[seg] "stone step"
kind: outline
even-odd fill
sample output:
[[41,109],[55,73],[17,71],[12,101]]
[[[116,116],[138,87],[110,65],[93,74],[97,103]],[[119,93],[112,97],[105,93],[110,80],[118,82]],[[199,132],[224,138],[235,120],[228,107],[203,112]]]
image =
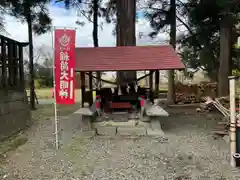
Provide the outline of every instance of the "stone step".
[[128,114],[130,113],[118,112],[114,112],[116,113],[108,114],[103,114],[102,116],[98,116],[95,121],[96,122],[107,121],[111,120],[117,122],[125,122],[129,120],[136,119],[134,120],[139,120],[140,118],[140,114],[138,113],[132,113]]
[[123,136],[146,136],[147,130],[145,127],[122,127],[106,126],[103,126],[95,128],[96,129],[96,133],[97,135],[106,136],[114,136],[118,135]]
[[98,128],[100,126],[106,126],[121,127],[143,127],[148,128],[150,127],[150,123],[148,122],[143,122],[139,120],[131,119],[129,120],[124,122],[109,120],[110,121],[94,122],[92,123],[92,127],[94,128]]
[[164,137],[164,132],[160,129],[156,129],[148,128],[147,131],[147,136],[158,137]]
[[98,126],[100,127],[95,127],[96,133],[97,135],[106,136],[115,136],[117,133],[117,127],[111,126]]
[[117,127],[117,135],[124,136],[145,136],[147,135],[147,131],[145,127]]
[[105,136],[125,136],[141,136],[162,137],[164,136],[164,132],[161,130],[154,130],[150,128],[142,127],[132,127],[128,126],[124,127],[108,126],[100,126],[96,128],[95,127],[96,135]]
[[154,130],[162,130],[160,120],[157,118],[152,118],[150,122],[150,128]]

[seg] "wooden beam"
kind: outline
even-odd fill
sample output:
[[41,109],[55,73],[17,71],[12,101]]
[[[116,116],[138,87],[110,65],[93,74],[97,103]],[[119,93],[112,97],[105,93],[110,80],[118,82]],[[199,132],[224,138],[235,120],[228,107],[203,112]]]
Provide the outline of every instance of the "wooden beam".
[[12,43],[17,44],[24,47],[28,46],[30,44],[27,42],[19,42],[15,40],[14,40],[2,35],[0,35],[0,38],[4,40],[5,41],[11,42]]
[[[153,74],[154,71],[151,71],[150,73],[141,77],[136,80],[136,81],[140,81],[140,80],[145,78]],[[117,83],[115,82],[110,81],[102,79],[100,79],[101,81],[107,83],[115,85],[117,85]],[[95,79],[99,78],[93,75],[90,75]],[[86,75],[90,76],[89,72],[88,74],[87,72]],[[130,83],[132,82],[128,82],[126,83]]]

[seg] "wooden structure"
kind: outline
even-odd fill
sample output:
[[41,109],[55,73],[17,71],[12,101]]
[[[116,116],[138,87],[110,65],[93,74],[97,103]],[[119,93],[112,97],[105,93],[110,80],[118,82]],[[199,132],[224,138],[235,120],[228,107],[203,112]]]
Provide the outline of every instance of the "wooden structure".
[[30,124],[30,113],[27,101],[24,83],[23,55],[23,48],[29,44],[27,43],[21,43],[6,37],[0,35],[0,124],[1,122],[0,131],[0,139],[3,139],[24,128]]
[[[76,71],[81,73],[81,81],[82,103],[82,107],[85,102],[90,102],[89,104],[91,105],[93,101],[92,92],[92,78],[96,78],[96,76],[92,76],[93,72],[116,71],[137,71],[148,70],[151,72],[144,77],[138,78],[136,82],[126,82],[130,84],[133,83],[137,84],[137,81],[144,78],[148,76],[150,77],[150,83],[149,92],[153,92],[153,76],[155,72],[156,93],[158,94],[159,80],[159,70],[166,70],[181,69],[185,68],[179,57],[173,48],[169,45],[163,45],[161,46],[133,46],[111,47],[85,48],[76,48]],[[109,100],[114,101],[112,98],[119,98],[115,101],[120,101],[117,105],[111,103],[111,106],[117,107],[118,105],[122,107],[129,107],[129,105],[122,102],[127,102],[124,96],[120,97],[113,93],[111,93],[109,89],[101,89],[104,100]],[[85,78],[86,75],[90,77],[89,80],[89,90],[90,91],[86,92]],[[154,97],[154,93],[150,93],[148,97]],[[117,86],[126,86],[126,84],[116,84]],[[114,82],[110,82],[105,80],[101,80],[106,82],[115,84]],[[132,101],[136,101],[138,97],[135,97]],[[118,100],[121,99],[125,99],[125,100]]]
[[27,43],[21,43],[8,38],[0,35],[1,50],[0,51],[1,58],[0,65],[1,69],[1,73],[0,75],[1,81],[0,85],[1,89],[9,89],[7,90],[14,89],[24,89],[24,79],[23,58],[23,47],[27,46],[29,44]]

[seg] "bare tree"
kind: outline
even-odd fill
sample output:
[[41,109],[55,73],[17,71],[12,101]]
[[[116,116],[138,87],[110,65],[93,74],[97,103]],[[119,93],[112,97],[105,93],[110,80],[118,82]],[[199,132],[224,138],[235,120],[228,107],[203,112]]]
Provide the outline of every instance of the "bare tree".
[[[37,73],[39,69],[40,66],[43,66],[47,68],[51,69],[53,64],[53,58],[52,60],[53,54],[53,52],[48,50],[50,48],[44,45],[43,45],[41,46],[36,47],[32,50],[34,51],[33,62],[35,66],[35,72]],[[24,71],[27,77],[28,80],[29,78],[29,48],[24,48],[23,54],[24,56]]]

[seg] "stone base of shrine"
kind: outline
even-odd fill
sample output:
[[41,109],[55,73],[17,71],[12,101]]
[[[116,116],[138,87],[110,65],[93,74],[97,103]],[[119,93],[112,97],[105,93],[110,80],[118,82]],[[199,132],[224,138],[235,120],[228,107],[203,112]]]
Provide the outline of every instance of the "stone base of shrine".
[[[93,131],[95,135],[104,136],[164,136],[164,132],[162,130],[161,126],[160,119],[165,117],[148,117],[150,116],[141,117],[140,113],[138,112],[132,113],[124,112],[106,113],[102,114],[99,116],[94,116],[90,113],[85,113],[86,109],[81,108],[73,114],[72,118],[76,118],[76,120],[79,120],[81,129],[83,131]],[[83,114],[83,110],[85,110],[84,115]]]
[[[142,121],[137,122],[133,120],[130,120],[126,122],[114,122],[110,121],[106,122],[102,122],[92,123],[92,128],[96,131],[96,135],[105,136],[164,136],[164,133],[161,128],[160,122],[158,120],[158,127],[156,126],[156,122],[140,122]],[[151,125],[154,124],[154,126]]]

